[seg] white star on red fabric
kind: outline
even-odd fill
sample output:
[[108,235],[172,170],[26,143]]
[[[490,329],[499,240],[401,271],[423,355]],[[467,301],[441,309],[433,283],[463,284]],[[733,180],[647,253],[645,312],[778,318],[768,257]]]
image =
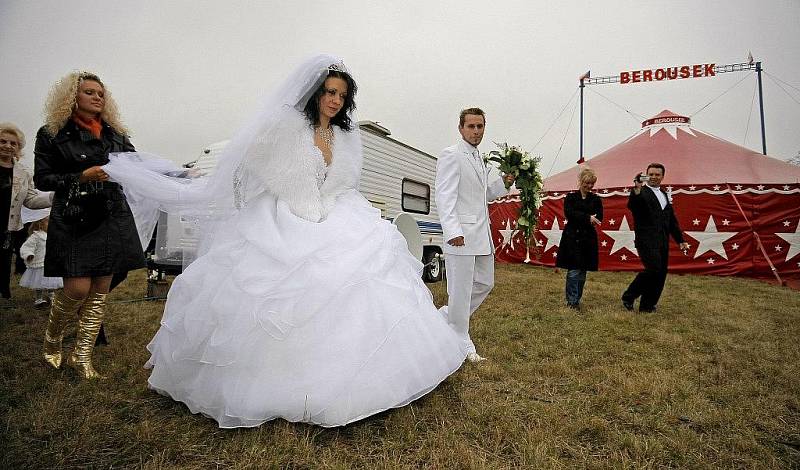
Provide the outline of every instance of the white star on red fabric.
[[765,186],[763,185],[759,185],[757,186],[758,190],[764,190]]
[[778,245],[775,246],[775,251],[778,252],[782,251],[782,246]]
[[618,251],[624,248],[628,249],[632,253],[639,256],[634,244],[635,234],[629,227],[626,217],[624,215],[622,221],[618,230],[602,230],[606,235],[614,240],[609,254],[613,254]]
[[733,243],[731,247],[732,247],[733,250],[738,250],[739,246],[737,243]]
[[719,185],[715,185],[714,187],[713,185],[713,190],[718,191],[720,190],[720,186]]
[[785,227],[789,227],[790,226],[790,222],[787,220],[782,222]]
[[622,261],[626,261],[627,259],[627,255],[624,254],[620,256],[620,258]]
[[790,186],[788,185],[784,185],[783,188],[783,190],[789,190],[790,188]]
[[700,224],[700,220],[695,218],[696,219],[693,219],[692,223],[694,224],[692,225],[698,226]]
[[715,259],[713,258],[708,258],[707,260],[708,264],[713,265],[715,263]]
[[608,189],[603,189],[602,192],[604,193],[608,193]]
[[697,188],[693,185],[692,185],[687,188],[691,191],[693,191]]
[[776,232],[775,235],[781,238],[785,241],[790,245],[786,255],[785,262],[797,255],[800,251],[800,218],[799,220],[795,232],[782,232],[780,233]]
[[557,256],[557,251],[553,251],[552,254],[552,255],[555,259]]
[[551,229],[539,230],[539,232],[547,238],[547,241],[543,252],[547,252],[550,248],[559,246],[563,232],[563,231],[559,226],[558,219],[553,219],[553,225]]
[[509,246],[514,250],[514,238],[518,231],[511,228],[511,221],[507,219],[505,223],[505,228],[498,230],[501,236],[500,243],[500,248],[504,248]]
[[604,240],[602,241],[601,242],[601,246],[605,247],[607,246],[607,242],[608,241]]
[[610,225],[613,225],[611,226],[615,225],[615,219],[613,218],[608,221]]
[[718,232],[714,221],[713,216],[709,216],[708,222],[704,231],[686,231],[686,234],[699,242],[694,257],[695,259],[709,251],[713,251],[723,258],[727,260],[728,258],[725,248],[722,244],[738,234],[738,232]]
[[726,226],[730,225],[730,221],[727,219],[723,219],[722,222],[724,226]]
[[736,190],[740,190],[742,189],[742,185],[736,185],[735,188]]

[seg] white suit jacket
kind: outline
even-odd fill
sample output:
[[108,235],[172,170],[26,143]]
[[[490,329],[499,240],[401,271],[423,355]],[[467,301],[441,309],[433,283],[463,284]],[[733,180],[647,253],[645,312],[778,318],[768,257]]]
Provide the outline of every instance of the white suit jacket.
[[[445,254],[463,255],[491,255],[494,251],[489,225],[489,216],[487,203],[507,193],[502,180],[499,176],[489,183],[489,169],[483,161],[482,156],[476,159],[471,155],[478,149],[462,140],[458,144],[444,149],[438,159],[435,186],[436,203],[443,232],[444,250]],[[447,241],[463,235],[465,242],[464,246],[458,247],[448,245]]]

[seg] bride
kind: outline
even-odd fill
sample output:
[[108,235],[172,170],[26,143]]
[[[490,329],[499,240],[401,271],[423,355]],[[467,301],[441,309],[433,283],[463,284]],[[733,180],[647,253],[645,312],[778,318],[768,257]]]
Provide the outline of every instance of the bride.
[[422,264],[410,255],[403,237],[357,190],[361,168],[361,141],[354,119],[356,84],[338,57],[320,55],[304,63],[265,103],[251,122],[242,128],[227,147],[213,177],[183,180],[145,169],[147,156],[120,153],[103,169],[137,199],[155,200],[162,208],[183,213],[200,206],[213,208],[201,224],[204,232],[198,256],[172,284],[159,330],[149,345],[150,387],[217,421],[224,428],[256,426],[276,418],[325,426],[341,426],[391,408],[403,406],[431,391],[462,364],[466,354],[457,336],[436,309],[420,275]]

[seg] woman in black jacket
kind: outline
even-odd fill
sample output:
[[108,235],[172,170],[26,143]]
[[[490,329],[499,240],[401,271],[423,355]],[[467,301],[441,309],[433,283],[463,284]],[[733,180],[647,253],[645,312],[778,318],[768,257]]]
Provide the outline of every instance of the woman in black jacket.
[[80,309],[81,313],[75,347],[67,362],[84,378],[101,378],[92,365],[91,358],[96,337],[101,326],[112,277],[144,266],[144,258],[133,217],[120,186],[109,181],[101,166],[107,163],[109,153],[135,151],[127,136],[127,131],[120,121],[116,106],[98,75],[84,72],[73,72],[53,85],[45,106],[46,124],[38,131],[36,140],[34,181],[38,189],[55,192],[49,227],[44,271],[45,276],[64,277],[64,290],[53,300],[44,341],[44,358],[54,367],[59,368],[62,361],[61,342],[66,321]]
[[602,224],[603,214],[602,201],[598,196],[591,192],[597,179],[596,175],[593,170],[587,167],[582,169],[578,178],[578,191],[574,191],[567,195],[564,201],[564,211],[567,222],[562,235],[561,241],[557,255],[556,266],[567,269],[566,284],[566,299],[568,307],[579,310],[587,271],[596,271],[598,267],[598,251],[597,234],[594,226]]

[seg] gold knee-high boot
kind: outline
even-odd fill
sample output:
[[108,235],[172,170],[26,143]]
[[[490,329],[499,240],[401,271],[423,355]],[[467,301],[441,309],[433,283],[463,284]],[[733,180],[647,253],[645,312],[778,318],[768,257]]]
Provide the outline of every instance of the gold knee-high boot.
[[84,301],[83,299],[78,300],[70,298],[62,289],[54,295],[52,302],[45,334],[43,349],[43,354],[46,361],[55,368],[59,368],[62,362],[62,342],[65,326],[70,317],[77,313]]
[[78,326],[78,331],[76,337],[76,343],[73,351],[68,360],[68,364],[76,370],[83,378],[88,379],[104,378],[93,367],[91,360],[96,338],[100,329],[103,319],[106,307],[106,299],[108,294],[96,293],[91,293],[84,302]]

